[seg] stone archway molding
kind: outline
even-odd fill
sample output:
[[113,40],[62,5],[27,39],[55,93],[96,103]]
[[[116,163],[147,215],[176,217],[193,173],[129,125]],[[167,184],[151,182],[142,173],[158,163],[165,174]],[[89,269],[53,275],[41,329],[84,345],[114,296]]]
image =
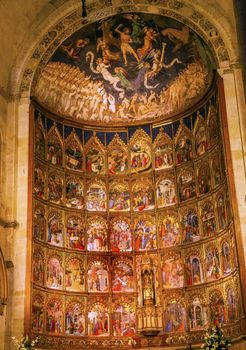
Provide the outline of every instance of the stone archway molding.
[[221,27],[214,17],[213,23],[192,5],[189,0],[98,0],[96,1],[88,1],[87,10],[87,16],[84,20],[81,16],[81,2],[77,2],[71,1],[65,9],[61,8],[57,10],[56,18],[52,21],[47,19],[46,30],[43,29],[41,34],[37,37],[36,42],[28,45],[29,50],[26,48],[21,52],[12,71],[12,75],[10,79],[9,94],[12,100],[28,97],[32,95],[39,77],[45,66],[55,51],[64,40],[84,25],[124,12],[145,12],[157,14],[170,17],[183,23],[191,28],[207,42],[211,49],[217,62],[217,68],[229,68],[231,63],[235,64],[236,51],[232,44],[232,39],[226,31],[221,29]]

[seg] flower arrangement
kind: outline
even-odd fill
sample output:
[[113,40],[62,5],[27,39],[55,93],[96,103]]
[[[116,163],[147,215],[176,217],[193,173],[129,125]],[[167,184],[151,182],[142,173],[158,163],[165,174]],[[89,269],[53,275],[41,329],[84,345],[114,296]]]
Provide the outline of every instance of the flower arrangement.
[[204,342],[201,347],[202,349],[207,350],[228,350],[231,345],[231,343],[229,340],[225,339],[222,329],[218,326],[214,326],[211,331],[206,333],[206,335],[204,338]]
[[28,335],[23,335],[21,339],[21,340],[16,339],[16,337],[12,337],[12,340],[15,346],[18,350],[30,350],[34,348],[34,347],[38,342],[40,338],[38,337],[32,340]]

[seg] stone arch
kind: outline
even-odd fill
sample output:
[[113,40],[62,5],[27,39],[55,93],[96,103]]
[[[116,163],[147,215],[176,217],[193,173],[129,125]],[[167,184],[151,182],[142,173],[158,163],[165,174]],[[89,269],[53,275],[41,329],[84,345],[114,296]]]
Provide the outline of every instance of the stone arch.
[[[113,1],[99,0],[90,5],[89,3],[87,10],[88,15],[86,19],[81,19],[81,6],[70,3],[61,6],[47,21],[36,29],[36,39],[31,43],[26,44],[17,59],[10,78],[9,92],[12,98],[25,97],[29,97],[32,93],[39,76],[43,68],[58,46],[69,36],[83,25],[123,12],[148,12],[168,16],[181,22],[187,25],[205,40],[212,50],[217,63],[217,68],[228,67],[230,61],[234,61],[237,56],[235,47],[232,44],[232,35],[219,24],[219,22],[212,18],[212,14],[203,8],[196,9],[190,4],[190,0],[181,0],[177,2],[170,0],[163,4],[157,1],[149,5],[143,0],[137,0],[130,4],[126,4],[122,1],[118,1],[116,5],[111,7]],[[223,13],[219,13],[225,23],[227,19]],[[16,76],[17,71],[21,72]]]

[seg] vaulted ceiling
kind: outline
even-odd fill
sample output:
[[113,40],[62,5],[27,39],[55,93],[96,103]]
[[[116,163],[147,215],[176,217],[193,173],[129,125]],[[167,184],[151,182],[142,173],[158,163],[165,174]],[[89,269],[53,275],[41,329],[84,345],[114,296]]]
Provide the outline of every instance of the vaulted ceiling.
[[[0,23],[1,41],[0,60],[1,64],[0,75],[0,91],[2,95],[7,95],[8,91],[8,85],[12,69],[15,66],[17,58],[23,50],[23,47],[33,46],[35,41],[35,36],[42,31],[46,32],[48,28],[70,11],[82,5],[80,0],[27,0],[23,1],[13,0],[0,0]],[[222,2],[219,0],[196,0],[195,2],[191,0],[176,1],[172,0],[130,0],[126,1],[122,0],[108,0],[109,6],[118,6],[122,4],[126,4],[144,3],[150,6],[165,4],[167,1],[176,3],[181,2],[188,4],[192,7],[195,8],[212,22],[216,22],[218,30],[221,28],[228,33],[229,40],[232,40],[232,45],[236,46],[235,22],[233,14],[233,0],[225,0]],[[88,7],[96,0],[87,0]],[[184,16],[189,15],[184,12]]]

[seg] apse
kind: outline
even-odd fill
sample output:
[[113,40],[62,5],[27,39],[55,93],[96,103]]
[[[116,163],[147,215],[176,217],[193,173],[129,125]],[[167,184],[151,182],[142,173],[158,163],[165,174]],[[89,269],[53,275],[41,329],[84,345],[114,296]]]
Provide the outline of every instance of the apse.
[[67,346],[77,348],[132,348],[164,346],[168,344],[182,345],[201,342],[206,329],[212,325],[222,324],[227,334],[240,332],[239,322],[241,317],[240,285],[233,219],[222,131],[221,98],[218,87],[220,80],[214,71],[215,64],[211,50],[198,35],[184,24],[168,17],[144,13],[124,13],[84,26],[64,41],[54,53],[40,75],[33,98],[31,113],[33,134],[32,259],[32,284],[30,302],[30,331],[40,335],[44,346]]

